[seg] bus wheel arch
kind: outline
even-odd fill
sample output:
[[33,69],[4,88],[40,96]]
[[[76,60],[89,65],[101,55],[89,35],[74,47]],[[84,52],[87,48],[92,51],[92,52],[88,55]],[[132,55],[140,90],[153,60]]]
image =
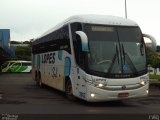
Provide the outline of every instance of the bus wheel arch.
[[39,74],[40,72],[36,70],[35,73],[35,81],[37,82],[38,81],[38,77],[40,76],[37,76],[41,74]]
[[34,79],[37,83],[37,71],[35,71],[35,79]]

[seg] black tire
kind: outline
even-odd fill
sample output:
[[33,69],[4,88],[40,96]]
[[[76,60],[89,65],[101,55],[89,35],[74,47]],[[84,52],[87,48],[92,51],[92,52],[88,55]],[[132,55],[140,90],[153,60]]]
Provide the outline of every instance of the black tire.
[[41,75],[40,74],[36,76],[36,83],[39,87],[43,88],[43,84],[41,79]]
[[69,100],[74,101],[77,99],[73,96],[73,91],[71,82],[72,81],[68,80],[65,86],[65,90],[66,96]]

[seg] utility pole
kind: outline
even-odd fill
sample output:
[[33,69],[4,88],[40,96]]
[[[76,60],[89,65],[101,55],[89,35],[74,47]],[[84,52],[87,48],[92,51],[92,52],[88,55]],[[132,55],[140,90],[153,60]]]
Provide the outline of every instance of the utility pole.
[[125,17],[127,20],[127,4],[126,0],[125,1]]

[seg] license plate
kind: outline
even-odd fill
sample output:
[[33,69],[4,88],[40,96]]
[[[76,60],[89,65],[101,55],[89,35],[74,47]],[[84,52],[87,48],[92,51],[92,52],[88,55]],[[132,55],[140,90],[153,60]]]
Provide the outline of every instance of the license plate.
[[120,93],[119,92],[118,97],[128,97],[129,95],[129,93]]

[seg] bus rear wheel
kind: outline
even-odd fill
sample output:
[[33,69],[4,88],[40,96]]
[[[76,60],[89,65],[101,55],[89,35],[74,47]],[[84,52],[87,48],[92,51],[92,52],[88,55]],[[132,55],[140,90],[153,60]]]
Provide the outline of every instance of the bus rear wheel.
[[66,97],[70,100],[74,101],[75,99],[75,97],[73,95],[73,91],[70,79],[69,81],[67,81],[65,88]]
[[41,76],[39,75],[37,75],[37,80],[36,81],[37,83],[36,84],[40,87],[42,88],[43,86],[42,79],[41,81]]

